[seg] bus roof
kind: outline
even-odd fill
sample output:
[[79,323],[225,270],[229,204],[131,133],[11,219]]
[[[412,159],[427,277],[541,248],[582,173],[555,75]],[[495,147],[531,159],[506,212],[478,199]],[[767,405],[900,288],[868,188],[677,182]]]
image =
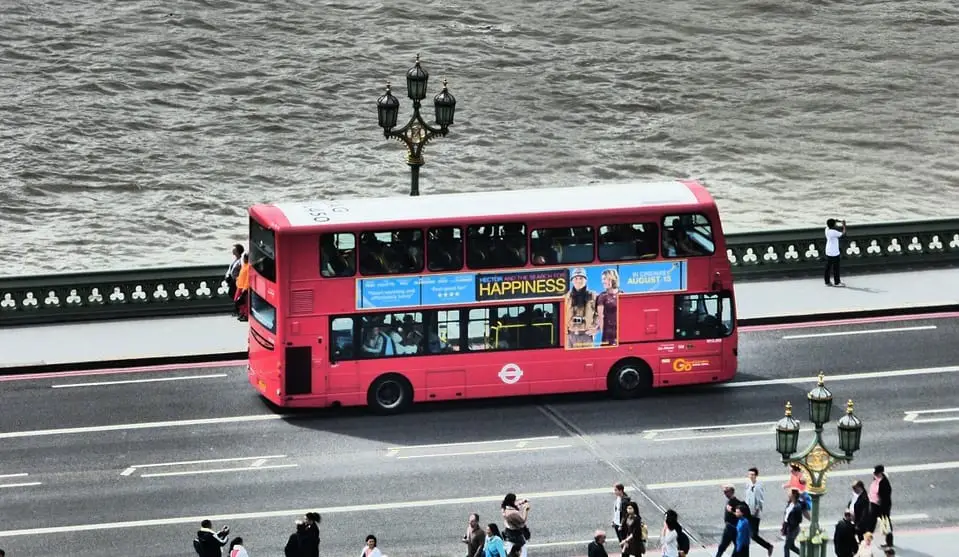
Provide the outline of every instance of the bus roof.
[[634,182],[558,188],[538,188],[522,190],[502,190],[430,195],[415,197],[359,198],[279,203],[273,206],[281,212],[292,228],[311,227],[320,225],[343,226],[357,226],[384,222],[419,221],[441,218],[446,219],[502,218],[517,215],[546,215],[560,213],[613,210],[636,207],[697,206],[702,204],[693,188],[708,196],[703,188],[694,182],[665,181],[661,182]]

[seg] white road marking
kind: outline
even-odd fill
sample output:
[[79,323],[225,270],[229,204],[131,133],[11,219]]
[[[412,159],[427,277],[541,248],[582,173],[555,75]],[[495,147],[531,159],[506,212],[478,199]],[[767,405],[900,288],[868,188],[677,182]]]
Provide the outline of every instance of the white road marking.
[[23,483],[0,484],[0,488],[7,488],[22,487],[42,485],[42,482],[25,482]]
[[[735,485],[745,480],[742,476],[732,478],[726,478],[658,483],[654,484],[649,484],[645,487],[650,490],[656,490],[707,487],[715,487],[727,484]],[[959,469],[959,461],[950,461],[935,463],[911,465],[886,466],[886,473],[900,473],[949,470]],[[834,469],[828,473],[829,478],[843,477],[868,476],[872,474],[872,468],[864,469]],[[785,475],[778,476],[764,476],[768,486],[772,482],[786,481],[789,477]]]
[[775,429],[770,427],[767,431],[732,433],[702,435],[698,436],[694,435],[677,437],[663,438],[657,438],[651,439],[655,442],[665,442],[682,441],[733,438],[768,435]]
[[506,443],[510,444],[524,442],[544,440],[551,440],[558,439],[560,436],[541,436],[543,437],[520,438],[510,439],[479,441],[445,443],[435,444],[400,446],[391,447],[389,451],[395,451],[411,449],[435,448],[444,447],[470,446],[492,444],[501,444]]
[[710,430],[738,428],[765,426],[775,426],[776,422],[755,422],[753,423],[732,424],[722,425],[698,426],[679,427],[660,429],[656,429],[644,430],[644,433],[656,433],[656,434],[669,432],[692,431],[706,431]]
[[[894,370],[878,372],[868,372],[834,375],[827,375],[826,380],[830,382],[881,379],[881,378],[952,373],[959,373],[959,366],[944,366],[940,367]],[[796,378],[789,378],[732,382],[717,384],[714,388],[740,388],[775,385],[815,383],[819,377],[798,377]]]
[[569,444],[561,445],[538,447],[530,447],[503,449],[484,450],[449,453],[440,453],[421,455],[398,456],[397,459],[415,459],[441,457],[464,456],[524,452],[544,450],[570,448],[574,445]]
[[[270,459],[277,459],[286,458],[288,455],[270,455],[268,456],[240,457],[230,458],[212,459],[158,463],[133,465],[121,472],[121,476],[127,476],[131,475],[137,470],[143,468],[170,467],[171,466],[184,466],[233,462],[254,461],[250,468],[255,468]],[[148,475],[145,474],[140,477],[148,477],[155,476],[158,474]],[[182,474],[167,474],[165,475],[183,475]]]
[[228,374],[211,374],[209,375],[181,376],[179,377],[165,377],[146,379],[109,381],[82,383],[58,384],[51,385],[51,389],[84,387],[147,383],[176,381],[217,378],[228,377]]
[[0,439],[23,438],[58,435],[86,433],[107,432],[130,430],[203,425],[214,425],[219,424],[278,420],[290,417],[285,415],[271,414],[258,414],[253,415],[169,421],[134,423],[83,427],[12,432],[0,433]]
[[937,325],[927,325],[923,326],[919,326],[879,329],[863,330],[843,331],[794,335],[781,336],[781,340],[790,340],[831,337],[859,335],[900,332],[920,331],[927,330],[933,330],[937,329]]
[[262,466],[267,462],[267,459],[258,459],[251,464],[251,467],[254,468]]
[[288,468],[297,467],[299,464],[280,464],[255,467],[242,467],[202,470],[184,471],[141,474],[142,478],[166,477],[177,476],[196,475],[216,473],[251,471],[255,471],[269,469]]
[[[462,506],[483,503],[498,503],[502,501],[503,494],[445,499],[391,502],[381,503],[365,503],[338,507],[295,509],[286,510],[179,517],[118,522],[46,527],[0,531],[0,538],[7,537],[81,532],[188,524],[193,526],[206,518],[216,522],[269,518],[281,518],[301,516],[308,512],[315,511],[321,514],[354,513],[367,513],[371,511],[390,511],[402,509],[423,508],[442,506]],[[534,501],[540,499],[578,497],[594,495],[610,495],[611,489],[608,485],[604,487],[572,490],[519,494]],[[636,486],[626,486],[630,490],[635,490]]]
[[914,411],[905,411],[904,421],[915,423],[933,423],[953,421],[959,421],[959,416],[932,418],[920,418],[920,415],[930,414],[953,413],[959,412],[959,408],[947,408],[943,409],[937,409]]
[[[281,420],[296,417],[292,415],[274,414],[256,414],[254,415],[136,423],[26,431],[6,432],[0,433],[0,439],[23,438],[58,435],[90,433],[174,427]],[[867,372],[826,376],[829,382],[845,381],[868,380],[895,377],[942,374],[959,372],[959,365],[939,367],[896,370],[877,372]],[[785,384],[807,384],[816,382],[817,377],[799,377],[778,379],[743,381],[718,384],[712,387],[717,389],[754,387]],[[489,440],[470,444],[490,444]],[[428,445],[405,447],[406,448],[424,448]],[[525,439],[505,440],[518,442]],[[471,443],[458,443],[453,445],[463,445]],[[542,438],[529,438],[533,440]]]
[[28,476],[28,473],[16,473],[14,474],[0,474],[0,479],[7,478],[24,477]]

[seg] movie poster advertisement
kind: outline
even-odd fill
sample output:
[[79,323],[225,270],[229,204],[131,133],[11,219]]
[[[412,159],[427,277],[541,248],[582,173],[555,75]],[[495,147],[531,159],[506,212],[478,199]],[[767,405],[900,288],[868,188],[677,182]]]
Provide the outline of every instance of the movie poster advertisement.
[[570,269],[569,289],[564,296],[566,333],[565,340],[565,349],[582,349],[617,346],[618,340],[618,311],[620,287],[620,278],[617,266],[574,267]]

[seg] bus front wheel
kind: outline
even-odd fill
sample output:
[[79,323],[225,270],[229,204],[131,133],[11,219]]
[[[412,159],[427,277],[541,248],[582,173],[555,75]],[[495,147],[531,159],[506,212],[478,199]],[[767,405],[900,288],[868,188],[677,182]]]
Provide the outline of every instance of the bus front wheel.
[[412,386],[406,378],[397,374],[387,374],[375,379],[368,392],[368,404],[377,414],[395,414],[404,411],[412,404],[413,394]]
[[611,369],[607,378],[608,390],[614,398],[621,399],[635,398],[649,391],[652,387],[652,372],[648,365],[642,360],[631,358],[616,363]]

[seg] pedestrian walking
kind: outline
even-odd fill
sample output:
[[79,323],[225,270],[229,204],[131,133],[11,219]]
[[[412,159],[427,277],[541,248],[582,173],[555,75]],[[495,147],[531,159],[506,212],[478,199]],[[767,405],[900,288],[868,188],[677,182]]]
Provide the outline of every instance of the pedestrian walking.
[[222,557],[222,547],[227,544],[227,537],[230,531],[229,526],[224,526],[218,531],[214,531],[211,520],[206,519],[201,522],[201,526],[196,535],[193,541],[194,549],[200,557]]
[[871,521],[870,504],[864,484],[861,480],[856,480],[852,486],[853,494],[848,505],[848,509],[852,514],[855,526],[857,539],[857,544],[863,540],[863,534],[867,531],[872,531],[875,527],[875,523]]
[[501,504],[501,510],[504,521],[504,528],[503,535],[509,557],[526,557],[526,543],[530,537],[530,533],[527,522],[530,505],[527,499],[517,501],[516,494],[508,493]]
[[[841,282],[840,273],[840,239],[846,234],[846,221],[831,218],[826,221],[825,235],[826,241],[825,249],[826,261],[824,274],[825,284],[828,286],[842,287],[846,285]],[[832,275],[833,283],[830,285],[830,274]]]
[[236,291],[236,280],[239,276],[240,268],[242,264],[242,256],[244,252],[244,247],[240,244],[235,244],[232,249],[233,260],[226,271],[224,278],[228,286],[228,294],[232,300],[234,299]]
[[667,511],[664,518],[664,524],[660,534],[660,545],[663,557],[680,557],[679,544],[679,533],[681,529],[678,522],[678,517],[675,512]]
[[284,549],[284,553],[285,557],[304,557],[305,554],[303,548],[305,546],[307,537],[306,527],[306,522],[303,520],[297,520],[295,523],[295,531],[289,536],[288,541]]
[[479,527],[479,516],[475,513],[471,513],[468,518],[468,525],[466,533],[461,540],[467,547],[466,557],[482,557],[484,546],[486,539],[486,534],[483,529]]
[[228,549],[228,553],[229,557],[250,557],[247,551],[243,545],[243,541],[242,537],[235,537],[230,543]]
[[[687,557],[690,551],[690,540],[688,536],[685,532],[679,521],[678,514],[675,510],[669,509],[665,512],[664,525],[664,531],[668,538],[670,534],[669,529],[676,534],[676,550],[677,557]],[[664,555],[668,555],[666,552],[666,546],[669,544],[662,544],[664,547]],[[673,557],[671,554],[667,557]]]
[[638,557],[645,554],[645,543],[646,539],[645,526],[639,513],[638,503],[632,501],[627,504],[626,511],[626,517],[623,522],[624,538],[620,541],[620,545],[622,552],[622,557]]
[[752,531],[748,517],[749,513],[749,509],[745,504],[741,504],[735,510],[735,515],[737,519],[736,534],[733,557],[749,557],[749,551],[750,541],[752,537]]
[[761,519],[761,514],[764,508],[764,501],[765,493],[763,484],[757,480],[759,473],[758,468],[753,467],[748,469],[747,476],[748,480],[744,494],[744,501],[748,508],[749,512],[747,517],[751,528],[753,540],[767,551],[768,556],[772,556],[773,552],[773,545],[760,536],[759,531],[759,527]]
[[494,523],[489,523],[486,532],[486,540],[484,546],[484,557],[507,557],[504,540],[502,538],[498,526]]
[[803,507],[800,492],[794,489],[790,491],[789,498],[785,508],[783,522],[781,529],[781,534],[785,538],[784,553],[784,557],[789,557],[789,551],[799,554],[799,549],[795,546],[795,541],[799,533],[803,517]]
[[743,503],[735,497],[735,490],[734,486],[727,484],[722,487],[723,493],[726,499],[724,507],[724,530],[717,550],[716,557],[722,556],[728,547],[736,541],[736,531],[738,520],[735,514],[735,510]]
[[834,532],[834,546],[836,557],[853,557],[857,551],[859,543],[857,538],[856,527],[853,518],[853,513],[847,510],[842,517],[837,523]]
[[378,541],[375,535],[369,534],[365,540],[365,544],[361,556],[364,557],[386,557],[381,552],[381,551],[378,547]]
[[321,516],[315,512],[307,512],[304,517],[305,528],[300,541],[300,549],[302,557],[319,557],[319,548],[320,540],[319,525],[321,521]]
[[870,532],[866,532],[854,557],[885,557],[886,553],[877,545],[873,545],[873,534]]
[[876,522],[875,527],[880,533],[885,535],[885,542],[884,547],[893,547],[893,535],[892,524],[890,518],[892,502],[891,497],[892,488],[889,480],[884,471],[884,466],[880,464],[874,467],[873,480],[869,490],[870,509],[872,517]]
[[234,304],[238,321],[248,321],[250,297],[249,293],[250,285],[250,275],[249,254],[242,255],[242,262],[238,276],[235,281],[236,291],[234,295]]
[[606,532],[602,530],[596,530],[592,541],[587,545],[587,557],[608,557],[605,547],[606,537]]
[[614,486],[614,505],[611,525],[617,537],[618,541],[622,541],[624,537],[622,525],[626,515],[626,507],[632,499],[626,494],[624,485],[620,482]]

